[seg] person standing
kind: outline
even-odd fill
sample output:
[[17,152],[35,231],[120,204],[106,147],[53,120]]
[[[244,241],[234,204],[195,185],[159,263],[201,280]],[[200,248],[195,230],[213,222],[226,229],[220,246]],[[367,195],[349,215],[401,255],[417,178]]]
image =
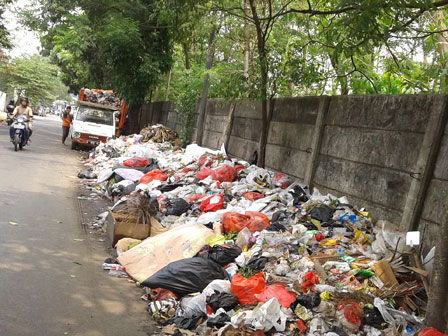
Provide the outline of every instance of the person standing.
[[62,144],[65,145],[65,141],[69,134],[70,129],[70,125],[72,122],[72,120],[70,114],[71,110],[71,106],[67,106],[62,116]]

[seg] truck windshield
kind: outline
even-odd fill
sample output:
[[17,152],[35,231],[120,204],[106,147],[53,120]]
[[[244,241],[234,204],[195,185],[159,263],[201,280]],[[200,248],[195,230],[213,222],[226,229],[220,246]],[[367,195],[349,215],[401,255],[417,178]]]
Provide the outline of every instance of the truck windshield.
[[114,113],[111,111],[107,111],[96,109],[81,107],[80,107],[76,115],[76,120],[93,123],[113,126],[113,121]]

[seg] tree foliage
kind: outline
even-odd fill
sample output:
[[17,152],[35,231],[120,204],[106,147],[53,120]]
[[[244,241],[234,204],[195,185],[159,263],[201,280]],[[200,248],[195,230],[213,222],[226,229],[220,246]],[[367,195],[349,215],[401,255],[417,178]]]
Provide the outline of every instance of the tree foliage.
[[19,96],[26,95],[34,106],[44,104],[48,104],[57,99],[67,99],[67,89],[58,77],[59,68],[50,63],[48,59],[37,55],[33,56],[15,59],[10,62],[5,62],[1,64],[0,73],[2,79],[3,89],[12,94],[16,93]]

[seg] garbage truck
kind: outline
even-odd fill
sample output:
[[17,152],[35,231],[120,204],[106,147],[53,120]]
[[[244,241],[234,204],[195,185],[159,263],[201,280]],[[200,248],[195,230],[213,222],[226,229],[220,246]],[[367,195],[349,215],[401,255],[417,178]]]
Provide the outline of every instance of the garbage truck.
[[73,114],[73,124],[71,137],[72,141],[71,149],[76,149],[78,145],[86,147],[95,147],[101,142],[106,142],[107,138],[120,135],[123,127],[126,115],[126,102],[119,99],[113,95],[113,91],[96,89],[81,89],[78,99],[76,103],[76,108]]

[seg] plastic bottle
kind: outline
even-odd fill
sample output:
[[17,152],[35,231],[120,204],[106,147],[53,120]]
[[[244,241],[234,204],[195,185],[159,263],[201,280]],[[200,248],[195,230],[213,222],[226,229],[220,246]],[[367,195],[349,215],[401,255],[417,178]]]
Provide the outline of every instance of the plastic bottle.
[[109,270],[124,271],[125,269],[125,267],[118,264],[114,264],[104,263],[102,265],[103,270]]

